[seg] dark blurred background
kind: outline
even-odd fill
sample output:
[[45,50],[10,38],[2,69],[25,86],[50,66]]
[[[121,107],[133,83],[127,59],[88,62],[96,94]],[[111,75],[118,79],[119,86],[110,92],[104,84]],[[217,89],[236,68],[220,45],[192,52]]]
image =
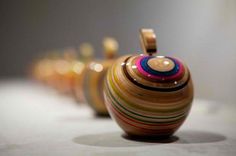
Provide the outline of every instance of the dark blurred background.
[[143,27],[152,28],[156,31],[158,42],[160,55],[170,55],[178,57],[185,61],[191,70],[195,84],[195,89],[197,97],[205,98],[233,103],[236,101],[236,72],[236,0],[180,0],[176,1],[168,0],[164,1],[154,0],[73,0],[23,0],[19,1],[5,0],[0,0],[0,76],[2,79],[19,77],[25,77],[27,68],[33,59],[37,57],[39,54],[52,49],[61,49],[69,47],[78,47],[81,42],[90,42],[94,45],[97,57],[102,57],[102,46],[101,44],[103,37],[108,36],[114,37],[119,41],[120,47],[120,55],[130,53],[136,53],[140,51],[138,34],[138,30]]

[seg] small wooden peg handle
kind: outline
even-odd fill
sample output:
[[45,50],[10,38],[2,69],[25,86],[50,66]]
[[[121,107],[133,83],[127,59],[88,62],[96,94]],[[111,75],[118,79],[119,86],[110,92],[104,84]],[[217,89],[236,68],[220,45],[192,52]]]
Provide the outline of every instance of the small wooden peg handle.
[[143,52],[149,55],[151,55],[155,53],[157,53],[156,35],[155,34],[153,29],[141,29],[140,32],[140,36],[141,44]]
[[89,43],[82,43],[79,47],[80,53],[80,57],[81,55],[82,60],[86,62],[87,61],[89,61],[93,58],[94,52],[93,46]]
[[104,54],[106,59],[112,59],[116,56],[118,49],[119,46],[117,41],[116,40],[116,39],[109,37],[107,37],[103,39]]

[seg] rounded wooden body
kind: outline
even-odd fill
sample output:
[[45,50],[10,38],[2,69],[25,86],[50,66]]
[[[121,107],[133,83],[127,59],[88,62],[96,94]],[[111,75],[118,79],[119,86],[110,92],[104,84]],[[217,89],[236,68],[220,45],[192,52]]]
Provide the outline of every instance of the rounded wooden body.
[[78,61],[77,64],[75,64],[74,68],[75,72],[75,79],[74,83],[73,90],[75,97],[76,100],[81,103],[84,103],[85,101],[83,90],[83,86],[84,78],[86,67],[86,63],[81,61]]
[[107,109],[105,105],[103,93],[104,79],[108,69],[112,64],[115,61],[113,60],[106,60],[102,61],[94,61],[90,63],[88,65],[84,75],[83,88],[84,92],[85,100],[91,107],[95,112],[98,115],[103,116],[107,116],[109,115]]
[[61,60],[61,62],[57,62],[62,64],[58,64],[57,71],[59,80],[58,83],[57,87],[59,91],[59,92],[69,94],[71,94],[73,90],[72,90],[74,85],[75,77],[76,73],[73,70],[73,66],[75,62],[76,61],[72,61]]
[[159,56],[138,55],[136,56],[125,56],[118,59],[109,70],[106,77],[104,90],[105,102],[109,112],[112,117],[125,132],[130,135],[135,136],[167,137],[173,134],[181,125],[187,117],[191,107],[191,103],[193,99],[193,86],[190,73],[187,67],[179,60],[171,57]]

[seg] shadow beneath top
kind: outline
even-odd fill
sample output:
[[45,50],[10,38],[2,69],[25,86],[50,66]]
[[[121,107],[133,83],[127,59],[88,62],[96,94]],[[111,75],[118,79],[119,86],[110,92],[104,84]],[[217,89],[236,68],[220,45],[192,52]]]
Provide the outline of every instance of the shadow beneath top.
[[204,131],[197,131],[193,130],[189,131],[185,130],[184,131],[180,131],[175,134],[176,135],[180,138],[179,139],[176,143],[179,144],[189,144],[206,143],[211,143],[218,142],[226,140],[226,137],[223,135],[216,133]]
[[173,136],[170,137],[165,139],[150,139],[138,138],[130,137],[125,134],[122,134],[122,132],[103,133],[99,134],[95,134],[87,135],[76,137],[73,140],[75,143],[84,145],[106,147],[125,147],[146,146],[154,145],[171,144],[194,144],[211,143],[218,142],[222,141],[226,139],[226,137],[220,134],[210,132],[200,131],[190,131],[185,130],[187,131],[180,131]]
[[169,137],[161,137],[163,138],[157,137],[142,137],[134,136],[130,136],[124,133],[124,134],[121,135],[123,138],[128,140],[140,142],[147,143],[158,143],[156,144],[160,143],[162,144],[167,143],[171,143],[175,142],[179,140],[179,137],[174,135]]

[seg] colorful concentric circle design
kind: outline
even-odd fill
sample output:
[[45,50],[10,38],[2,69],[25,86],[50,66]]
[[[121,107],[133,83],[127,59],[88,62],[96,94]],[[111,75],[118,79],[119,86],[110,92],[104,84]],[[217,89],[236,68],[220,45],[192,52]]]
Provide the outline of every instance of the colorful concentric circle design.
[[105,100],[108,110],[111,115],[125,132],[131,135],[146,136],[156,136],[160,137],[164,136],[168,136],[172,134],[181,126],[188,114],[191,107],[191,103],[193,98],[193,87],[191,77],[188,68],[179,60],[175,58],[162,56],[154,56],[138,55],[136,56],[124,56],[117,60],[109,70],[106,77],[104,90]]

